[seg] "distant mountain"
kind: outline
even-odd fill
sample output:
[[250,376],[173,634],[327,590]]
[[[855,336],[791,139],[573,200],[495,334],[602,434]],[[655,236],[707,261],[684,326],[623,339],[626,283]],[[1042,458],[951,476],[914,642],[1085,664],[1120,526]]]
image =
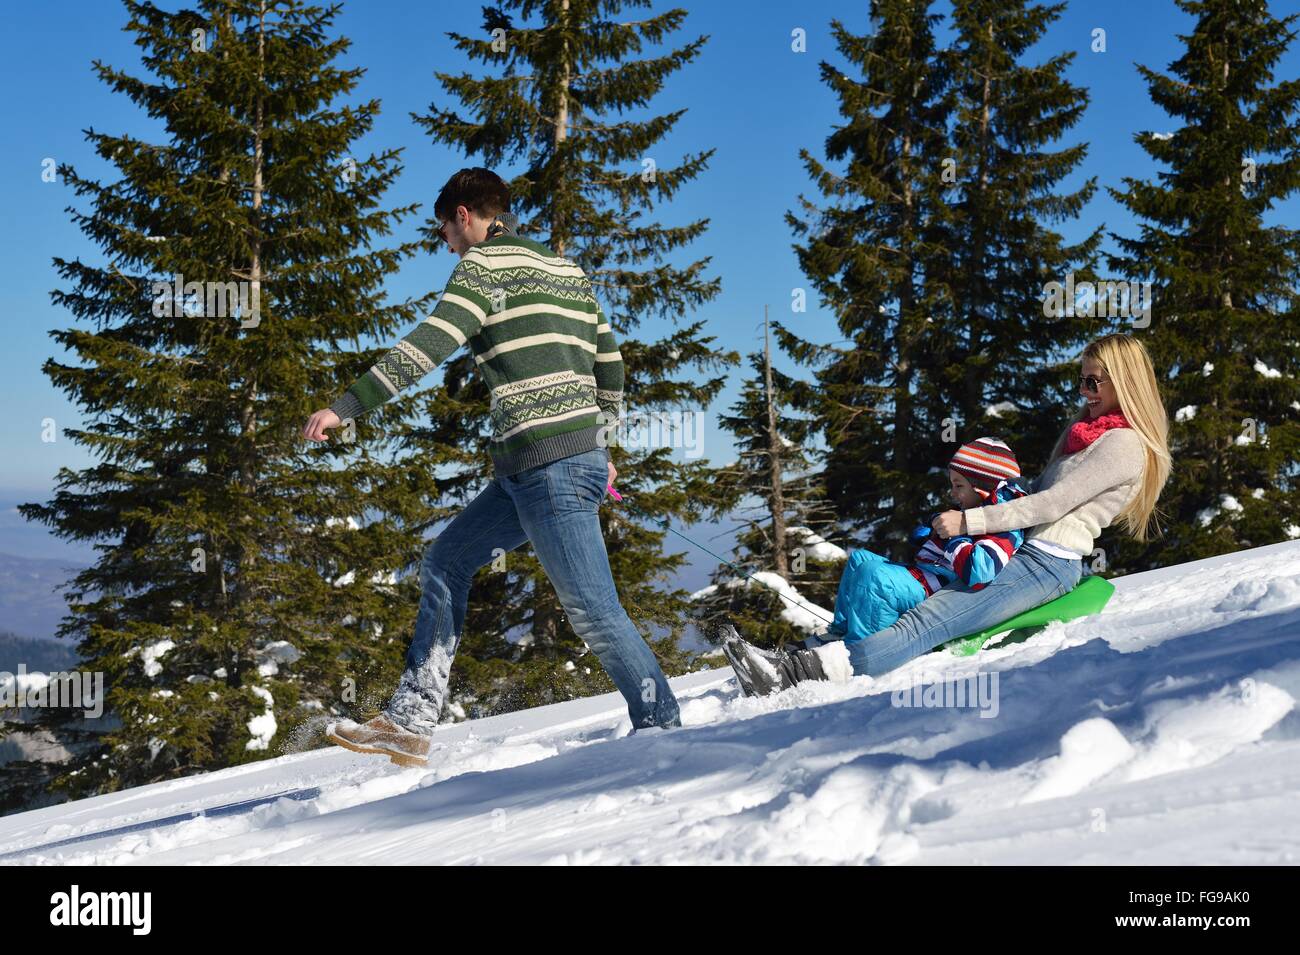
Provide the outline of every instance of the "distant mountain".
[[[47,557],[22,557],[0,550],[0,629],[22,637],[51,640],[66,612],[66,591],[55,591],[55,587],[66,582],[94,560],[95,554],[88,559]],[[669,585],[693,592],[705,586],[718,563],[704,548],[729,560],[737,529],[742,522],[730,519],[720,522],[706,522],[688,526],[673,524],[684,536],[670,535],[665,541],[666,551],[686,553],[686,561]],[[25,523],[15,516],[4,495],[0,493],[0,548],[16,548],[33,553],[52,548],[54,540],[47,531]],[[29,495],[23,499],[36,499],[40,495]]]
[[40,672],[45,673],[74,668],[78,659],[75,648],[69,639],[46,639],[22,637],[9,633],[0,632],[0,673],[18,674],[18,663],[24,664],[27,672]]
[[49,503],[56,493],[48,487],[35,489],[0,486],[0,553],[25,555],[31,558],[64,560],[82,566],[89,566],[98,560],[100,554],[93,541],[59,537],[47,524],[29,519],[18,510],[18,506],[25,503]]
[[60,622],[67,612],[65,592],[54,589],[73,577],[82,569],[66,559],[28,558],[0,552],[0,627],[18,636],[49,640],[53,638]]

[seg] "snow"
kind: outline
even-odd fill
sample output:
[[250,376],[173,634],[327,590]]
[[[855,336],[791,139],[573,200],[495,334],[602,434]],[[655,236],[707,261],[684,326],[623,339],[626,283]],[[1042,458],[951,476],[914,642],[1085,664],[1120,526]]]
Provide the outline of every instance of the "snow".
[[1278,378],[1283,375],[1279,370],[1269,367],[1261,360],[1257,359],[1253,366],[1255,371],[1266,378]]
[[[673,678],[685,726],[679,730],[631,736],[623,699],[612,694],[436,728],[428,767],[402,769],[385,759],[321,745],[319,734],[271,744],[281,756],[0,818],[0,860],[28,864],[413,864],[771,863],[1192,865],[1297,864],[1300,851],[1300,540],[1115,579],[1117,593],[1101,615],[1051,626],[1026,642],[998,646],[967,658],[930,653],[882,677],[800,685],[769,698],[740,698],[727,668]],[[925,705],[960,680],[980,684],[996,704]]]
[[257,652],[256,657],[258,673],[264,677],[278,675],[280,664],[292,664],[302,657],[302,652],[287,641],[281,640],[271,642],[267,644]]
[[1005,413],[1015,412],[1019,410],[1017,405],[1010,401],[1004,401],[999,403],[986,407],[985,412],[986,416],[996,418],[1000,417]]
[[1222,494],[1218,505],[1205,508],[1198,511],[1196,518],[1201,527],[1208,526],[1223,512],[1239,513],[1244,509],[1235,496],[1228,494]]
[[[349,515],[345,518],[330,517],[326,519],[324,526],[327,528],[339,525],[348,530],[360,530],[362,525],[355,517]],[[309,532],[315,529],[315,525],[311,524],[304,525]]]
[[727,586],[763,586],[782,595],[783,606],[779,616],[795,627],[809,633],[823,633],[833,618],[833,613],[804,599],[790,582],[777,573],[768,571],[758,571],[748,577],[737,581],[730,581]]
[[[757,571],[747,576],[727,579],[721,584],[711,584],[692,593],[688,599],[694,601],[715,595],[720,585],[728,588],[747,587],[762,587],[781,595],[783,605],[779,616],[798,629],[810,634],[823,634],[834,617],[832,612],[804,599],[786,578],[772,571]],[[847,553],[841,548],[826,541],[807,528],[797,527],[791,529],[801,541],[809,558],[827,561],[842,561],[847,559]]]
[[826,609],[803,599],[796,587],[785,578],[768,570],[761,570],[753,576],[760,582],[783,595],[785,599],[781,603],[781,619],[807,633],[823,633],[835,615]]
[[1175,421],[1180,423],[1194,419],[1198,408],[1196,405],[1189,405],[1178,409],[1175,413]]
[[848,554],[843,548],[830,543],[807,527],[799,526],[788,527],[787,533],[797,538],[808,559],[821,562],[842,562],[847,560]]
[[158,661],[171,650],[175,647],[175,642],[170,639],[162,639],[148,644],[143,647],[134,647],[126,651],[125,656],[129,657],[139,653],[143,661],[145,675],[151,678],[161,673],[162,667]]
[[263,713],[250,719],[246,726],[252,738],[246,742],[245,749],[250,750],[267,750],[277,730],[277,722],[274,715],[273,706],[274,702],[272,694],[265,687],[251,686],[251,691],[266,703],[266,708]]

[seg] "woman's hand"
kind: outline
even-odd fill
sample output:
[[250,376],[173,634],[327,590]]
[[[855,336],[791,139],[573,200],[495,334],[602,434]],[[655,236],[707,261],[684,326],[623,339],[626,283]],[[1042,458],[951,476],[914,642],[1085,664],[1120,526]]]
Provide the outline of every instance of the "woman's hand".
[[613,486],[617,472],[611,460],[607,463],[608,469],[607,485],[611,487]]
[[967,532],[963,511],[950,510],[942,513],[935,517],[932,526],[936,533],[944,540]]

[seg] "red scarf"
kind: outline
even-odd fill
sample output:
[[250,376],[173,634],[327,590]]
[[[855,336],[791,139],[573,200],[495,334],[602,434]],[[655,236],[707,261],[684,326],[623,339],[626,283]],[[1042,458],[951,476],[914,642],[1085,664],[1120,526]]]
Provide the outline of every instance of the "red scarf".
[[1072,454],[1088,446],[1107,431],[1113,428],[1124,428],[1131,427],[1121,411],[1116,411],[1091,419],[1086,419],[1076,422],[1070,427],[1062,454]]

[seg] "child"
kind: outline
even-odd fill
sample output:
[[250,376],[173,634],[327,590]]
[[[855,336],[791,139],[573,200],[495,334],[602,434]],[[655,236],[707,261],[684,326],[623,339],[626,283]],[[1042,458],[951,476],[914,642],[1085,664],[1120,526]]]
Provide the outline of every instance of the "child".
[[[1023,542],[1024,535],[1021,529],[975,537],[960,535],[948,539],[946,543],[929,525],[918,528],[913,537],[925,539],[908,571],[923,587],[925,597],[931,596],[939,588],[957,580],[972,590],[981,590],[1001,570]],[[1017,483],[1020,473],[1015,456],[1006,444],[994,438],[985,437],[962,446],[949,463],[950,498],[959,510],[1002,503],[1027,494]]]
[[[766,652],[748,644],[731,627],[723,646],[746,695],[772,693],[822,669],[825,678],[847,678],[852,675],[851,661],[865,638],[892,625],[903,614],[942,587],[956,583],[974,590],[982,589],[1000,571],[1024,540],[1023,530],[976,536],[956,536],[944,541],[929,526],[919,528],[914,537],[924,539],[911,565],[898,564],[863,548],[852,552],[839,584],[833,620],[825,637],[813,636],[780,652]],[[1027,494],[1016,482],[1021,473],[1015,455],[1005,443],[989,436],[962,445],[948,464],[951,500],[960,509],[1002,503]],[[848,660],[839,648],[841,641],[848,652]],[[767,667],[753,658],[760,654]]]

